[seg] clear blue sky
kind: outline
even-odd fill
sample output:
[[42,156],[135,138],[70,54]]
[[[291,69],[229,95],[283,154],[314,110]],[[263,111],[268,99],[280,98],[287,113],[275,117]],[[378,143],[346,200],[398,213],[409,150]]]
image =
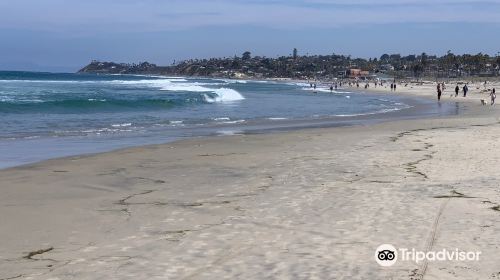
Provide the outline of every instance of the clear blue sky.
[[337,53],[363,57],[378,57],[384,53],[399,53],[403,55],[424,52],[441,55],[450,50],[455,53],[476,53],[481,52],[496,55],[500,48],[500,0],[488,1],[454,0],[330,0],[106,0],[0,0],[0,69],[8,70],[74,71],[93,59],[122,62],[148,61],[163,65],[170,64],[173,60],[240,55],[246,49],[257,55],[274,56],[290,54],[294,47],[299,48],[299,54],[326,54]]

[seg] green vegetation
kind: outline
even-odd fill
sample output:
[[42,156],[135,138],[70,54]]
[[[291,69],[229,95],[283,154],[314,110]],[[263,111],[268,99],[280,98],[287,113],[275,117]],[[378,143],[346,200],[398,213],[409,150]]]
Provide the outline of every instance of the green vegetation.
[[156,74],[192,76],[265,78],[296,78],[300,79],[344,77],[348,69],[360,69],[375,74],[383,73],[389,76],[419,79],[423,77],[440,78],[455,78],[475,76],[486,77],[498,76],[500,68],[500,57],[493,57],[481,53],[474,55],[469,54],[455,55],[449,51],[441,57],[426,54],[402,56],[398,54],[383,54],[379,59],[373,58],[366,59],[336,54],[326,55],[315,55],[299,56],[297,49],[293,49],[293,53],[289,56],[283,56],[276,58],[271,58],[251,55],[249,51],[244,52],[241,57],[200,59],[190,59],[168,66],[159,66],[146,62],[135,64],[129,64],[93,61],[87,66],[81,69],[79,72],[136,74]]

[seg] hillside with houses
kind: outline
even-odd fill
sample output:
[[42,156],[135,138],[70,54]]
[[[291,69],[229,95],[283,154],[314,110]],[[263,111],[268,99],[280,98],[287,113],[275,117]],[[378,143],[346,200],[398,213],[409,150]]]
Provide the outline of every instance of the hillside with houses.
[[456,55],[450,52],[442,56],[430,55],[424,53],[417,55],[384,54],[377,58],[354,58],[350,56],[334,54],[328,55],[299,55],[295,48],[291,55],[274,58],[259,56],[254,56],[248,51],[239,56],[207,59],[189,59],[167,66],[160,66],[146,62],[134,64],[94,61],[80,70],[80,73],[138,74],[150,74],[188,76],[238,78],[254,78],[258,79],[273,78],[316,79],[355,78],[368,79],[382,76],[398,78],[409,78],[413,79],[432,78],[493,77],[500,76],[500,57],[479,53],[474,55],[470,54]]

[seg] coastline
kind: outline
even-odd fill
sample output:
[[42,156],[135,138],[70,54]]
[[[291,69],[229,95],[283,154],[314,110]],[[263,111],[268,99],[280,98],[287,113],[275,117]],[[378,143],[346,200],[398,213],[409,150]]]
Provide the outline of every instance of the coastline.
[[[287,105],[268,108],[256,113],[250,112],[251,116],[244,113],[239,116],[230,112],[231,118],[225,121],[227,112],[220,111],[201,113],[200,122],[194,117],[194,122],[189,117],[164,115],[156,124],[142,124],[140,119],[123,117],[100,125],[94,125],[86,129],[59,128],[46,134],[22,135],[18,138],[14,130],[14,136],[0,140],[0,152],[2,156],[0,163],[0,169],[34,163],[53,158],[99,153],[130,147],[173,142],[190,138],[239,134],[279,132],[297,129],[371,124],[396,119],[405,119],[450,114],[458,114],[459,109],[445,103],[438,108],[434,102],[412,96],[405,97],[397,96],[388,98],[375,92],[355,91],[348,89],[346,93],[334,94],[323,92],[314,94],[295,81],[289,82],[275,82],[271,87],[290,86],[297,87],[296,91],[301,93],[298,100],[306,99],[313,103],[323,98],[325,102],[309,106],[310,110],[302,111],[303,104],[292,96],[288,99],[291,104],[296,103],[295,108],[282,112],[280,107],[286,108]],[[373,99],[374,103],[392,103],[388,106],[377,106],[364,110],[356,110],[356,107],[364,108],[363,99]],[[96,106],[95,100],[106,100],[106,97],[88,99],[88,106]],[[355,109],[351,111],[342,109],[345,103]],[[264,99],[258,108],[264,108],[269,99]],[[350,101],[338,100],[337,97],[347,97]],[[277,104],[281,104],[279,95],[276,99]],[[102,105],[113,106],[112,101]],[[170,120],[170,125],[166,125],[164,120]],[[30,118],[22,121],[30,124]],[[99,123],[95,119],[89,123]],[[13,125],[18,131],[23,129]],[[121,120],[128,120],[124,124]],[[214,117],[208,116],[214,113]],[[29,132],[29,126],[25,129]],[[280,118],[270,118],[275,116]]]
[[[480,106],[475,100],[465,103],[466,109],[462,114],[343,127],[302,129],[285,132],[192,139],[163,144],[128,148],[105,153],[48,160],[40,163],[0,170],[3,194],[0,198],[1,240],[5,241],[0,254],[0,278],[38,279],[153,278],[298,278],[358,278],[383,279],[392,278],[421,279],[442,279],[456,275],[465,278],[490,278],[500,274],[498,248],[500,241],[498,179],[495,163],[500,159],[496,137],[500,131],[498,108]],[[482,251],[481,262],[400,263],[393,269],[382,269],[373,261],[373,253],[378,244],[391,243],[397,246],[424,249],[456,248]],[[432,96],[431,90],[422,92],[421,96]]]

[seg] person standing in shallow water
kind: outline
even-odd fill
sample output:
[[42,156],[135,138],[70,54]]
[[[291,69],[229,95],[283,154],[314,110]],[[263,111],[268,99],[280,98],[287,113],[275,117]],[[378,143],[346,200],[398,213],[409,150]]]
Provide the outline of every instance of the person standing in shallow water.
[[460,90],[458,85],[456,85],[455,90],[455,97],[458,97],[459,91]]
[[464,85],[463,90],[463,97],[466,97],[468,90],[468,89],[467,85]]
[[442,93],[441,86],[442,85],[438,83],[437,86],[437,93],[438,101],[440,101]]
[[491,100],[491,105],[494,105],[496,97],[496,92],[495,88],[493,88],[491,94],[490,92]]

